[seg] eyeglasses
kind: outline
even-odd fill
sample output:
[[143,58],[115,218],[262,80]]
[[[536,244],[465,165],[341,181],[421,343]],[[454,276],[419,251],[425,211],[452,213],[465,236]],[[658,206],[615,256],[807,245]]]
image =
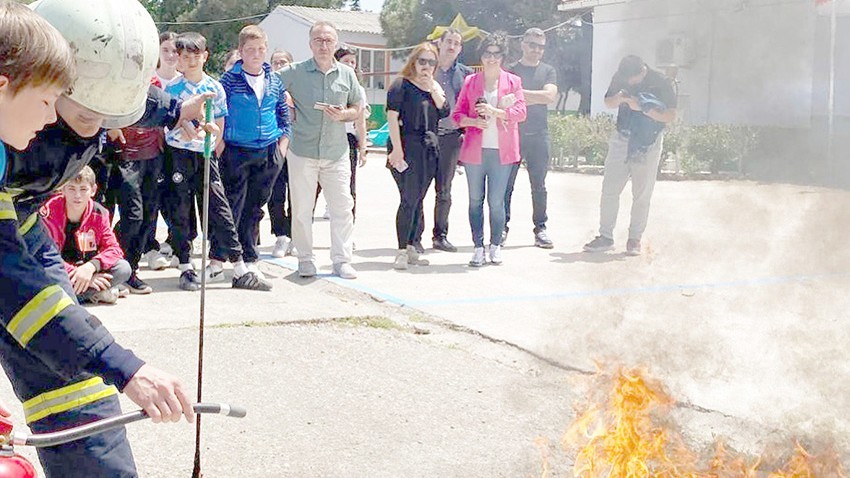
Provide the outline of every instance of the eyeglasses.
[[416,63],[420,66],[429,66],[433,67],[437,65],[437,60],[433,59],[418,58]]
[[328,39],[320,38],[316,37],[311,39],[312,43],[318,46],[329,46],[333,45],[337,43],[337,39]]
[[541,51],[545,50],[545,44],[543,44],[532,42],[524,42],[524,44],[533,50]]
[[504,56],[503,52],[499,51],[492,51],[486,50],[481,54],[481,58],[483,59],[490,58],[500,59]]

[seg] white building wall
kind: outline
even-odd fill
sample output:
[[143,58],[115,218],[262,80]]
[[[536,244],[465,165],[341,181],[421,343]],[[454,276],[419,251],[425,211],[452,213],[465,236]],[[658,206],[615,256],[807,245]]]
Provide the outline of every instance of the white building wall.
[[[680,101],[683,118],[689,123],[720,123],[789,126],[808,126],[813,115],[813,99],[818,97],[815,86],[815,47],[817,12],[813,2],[778,4],[772,0],[751,0],[743,4],[739,1],[718,0],[708,3],[691,0],[633,0],[629,3],[597,8],[594,13],[593,89],[592,108],[594,112],[605,111],[603,96],[620,59],[630,53],[641,55],[653,69],[657,67],[656,49],[658,41],[668,36],[681,37],[691,41],[695,60],[678,71]],[[849,88],[845,87],[842,94],[846,99]]]

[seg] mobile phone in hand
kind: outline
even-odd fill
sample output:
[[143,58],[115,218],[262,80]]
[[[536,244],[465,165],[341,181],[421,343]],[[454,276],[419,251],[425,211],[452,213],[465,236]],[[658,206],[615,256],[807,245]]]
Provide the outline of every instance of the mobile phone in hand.
[[400,173],[404,172],[407,168],[408,170],[409,165],[406,161],[402,161],[402,163],[394,168]]
[[316,102],[314,105],[314,109],[319,110],[324,110],[332,105],[326,103],[320,102]]

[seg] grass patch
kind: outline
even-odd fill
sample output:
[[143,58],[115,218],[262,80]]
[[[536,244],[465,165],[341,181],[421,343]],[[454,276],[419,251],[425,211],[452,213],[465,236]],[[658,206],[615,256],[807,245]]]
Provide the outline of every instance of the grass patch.
[[351,317],[345,317],[333,320],[337,323],[355,327],[365,327],[388,330],[400,330],[403,328],[387,317],[379,316],[353,316]]
[[314,325],[337,324],[353,327],[367,327],[376,329],[391,330],[404,330],[406,329],[389,318],[381,316],[350,316],[348,317],[315,319],[288,321],[245,321],[237,323],[224,323],[207,326],[207,328],[212,329],[251,328],[275,327],[301,325]]

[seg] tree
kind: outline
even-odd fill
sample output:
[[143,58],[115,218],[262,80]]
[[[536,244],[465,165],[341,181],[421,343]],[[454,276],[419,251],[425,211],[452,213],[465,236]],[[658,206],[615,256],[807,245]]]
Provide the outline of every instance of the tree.
[[351,0],[350,3],[350,10],[355,11],[361,11],[362,9],[360,4],[360,0]]
[[[208,22],[240,18],[269,13],[279,5],[295,5],[325,8],[341,8],[348,0],[285,0],[281,1],[271,0],[141,0],[156,22]],[[161,31],[169,30],[177,32],[196,31],[202,34],[207,40],[210,57],[206,69],[209,73],[218,73],[221,69],[224,55],[231,49],[237,47],[239,31],[246,25],[262,21],[263,16],[255,18],[218,23],[187,23],[172,25],[159,25]]]

